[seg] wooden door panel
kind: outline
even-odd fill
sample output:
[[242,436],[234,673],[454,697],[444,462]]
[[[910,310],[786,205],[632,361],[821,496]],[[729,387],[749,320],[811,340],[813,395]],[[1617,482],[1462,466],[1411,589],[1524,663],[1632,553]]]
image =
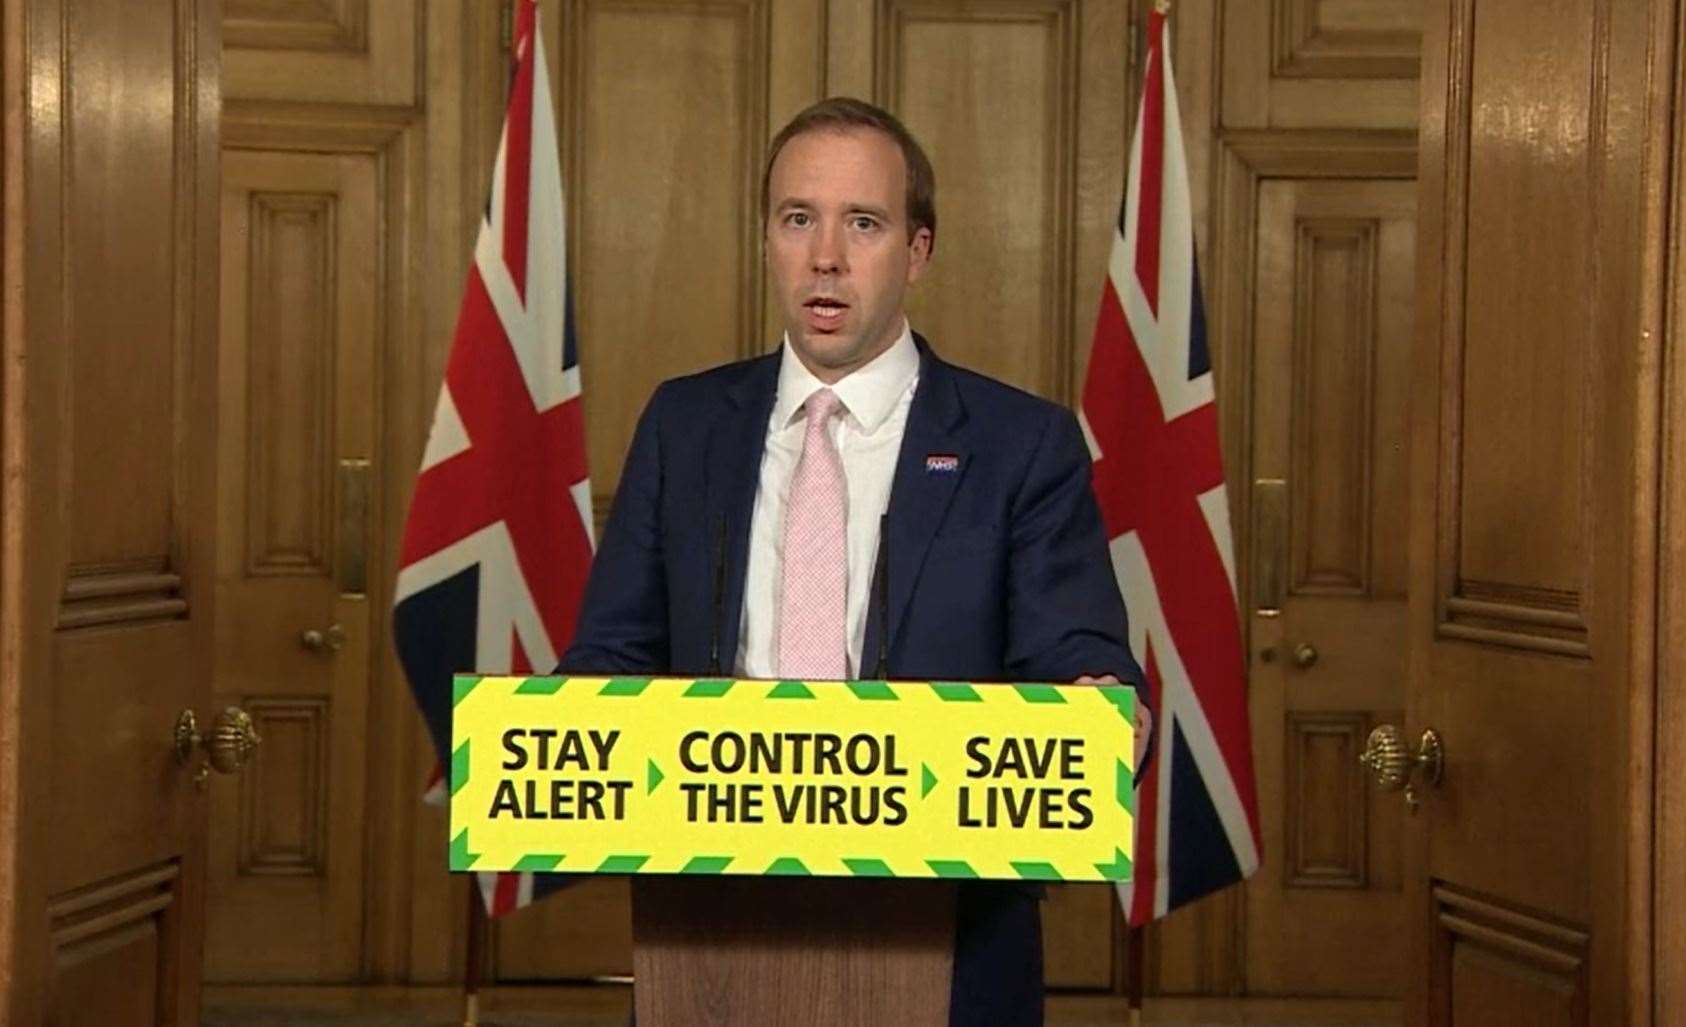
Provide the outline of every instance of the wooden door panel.
[[1653,21],[1674,7],[1586,0],[1446,0],[1430,6],[1425,40],[1419,337],[1414,369],[1410,691],[1406,738],[1432,726],[1445,740],[1445,775],[1414,818],[1407,907],[1418,954],[1408,1008],[1415,1023],[1479,1025],[1531,1021],[1580,1025],[1631,1022],[1636,931],[1649,932],[1649,914],[1630,902],[1635,843],[1649,860],[1649,785],[1630,769],[1643,763],[1649,725],[1635,732],[1634,709],[1649,710],[1650,617],[1655,599],[1647,584],[1657,470],[1647,452],[1655,432],[1636,397],[1654,389],[1655,331],[1639,330],[1660,289],[1658,266],[1647,254],[1661,200],[1640,172],[1667,128],[1652,101],[1673,74],[1655,59]]
[[53,956],[53,995],[47,1019],[50,1024],[92,1027],[167,1022],[180,993],[178,957],[172,955],[184,941],[180,865],[172,859],[160,865],[132,871],[120,877],[61,895],[48,908]]
[[[223,160],[223,216],[220,469],[216,688],[219,705],[242,704],[266,741],[240,787],[218,794],[213,804],[207,978],[214,981],[354,980],[361,962],[369,740],[367,686],[371,612],[365,586],[373,500],[369,493],[380,331],[380,161],[373,153],[288,153],[228,149]],[[313,629],[340,649],[308,649],[302,636]]]
[[849,65],[859,66],[873,89],[870,98],[896,113],[928,150],[939,185],[939,225],[931,270],[909,295],[908,317],[945,358],[1062,403],[1073,403],[1085,364],[1122,189],[1124,128],[1134,120],[1125,111],[1128,12],[1123,5],[1061,0],[1027,0],[984,8],[948,0],[894,0],[876,5],[869,20],[876,45],[835,55],[844,65],[831,73],[834,80],[861,77]]
[[929,275],[910,292],[908,318],[948,359],[1048,397],[1069,402],[1072,337],[1070,244],[1076,211],[1070,200],[1075,151],[1076,5],[1026,5],[1014,19],[987,17],[939,4],[892,3],[880,32],[889,52],[880,57],[878,96],[920,138],[932,161],[948,218],[939,217],[936,253]]
[[417,39],[420,14],[416,0],[223,0],[225,49],[225,96],[243,99],[407,105],[417,101]]
[[216,529],[212,510],[215,352],[217,6],[210,0],[32,0],[6,6],[6,28],[28,27],[7,41],[7,68],[28,67],[28,103],[6,79],[8,208],[5,223],[6,335],[4,539],[0,560],[6,641],[4,734],[21,741],[4,833],[18,844],[3,915],[10,987],[0,1021],[128,1026],[197,1023],[206,789],[194,781],[202,753],[178,761],[174,729],[183,710],[209,715],[210,562]]
[[1417,77],[1421,35],[1421,5],[1410,0],[1259,0],[1222,5],[1227,39],[1224,56],[1223,120],[1227,126],[1288,128],[1333,127],[1364,129],[1414,127],[1417,115]]
[[1436,922],[1431,929],[1433,976],[1445,982],[1450,1008],[1439,1011],[1455,1024],[1539,1024],[1566,1027],[1587,1022],[1586,934],[1447,887],[1433,888]]
[[[1585,923],[1589,912],[1585,842],[1539,812],[1548,807],[1573,824],[1591,815],[1589,775],[1554,773],[1554,767],[1585,766],[1592,754],[1583,721],[1571,712],[1587,700],[1595,672],[1586,645],[1588,551],[1590,448],[1603,427],[1587,422],[1591,349],[1605,333],[1591,321],[1593,163],[1586,135],[1570,139],[1548,125],[1531,132],[1513,119],[1544,94],[1556,110],[1554,125],[1587,124],[1593,113],[1591,21],[1593,2],[1554,0],[1547,29],[1537,4],[1451,4],[1458,54],[1451,66],[1469,93],[1466,107],[1448,112],[1448,175],[1434,201],[1443,211],[1447,261],[1429,270],[1438,302],[1424,313],[1434,365],[1422,398],[1436,430],[1421,442],[1433,459],[1425,488],[1435,501],[1425,598],[1434,642],[1424,647],[1418,713],[1449,734],[1446,797],[1431,804],[1431,866],[1449,882]],[[1535,52],[1551,53],[1550,74],[1530,70]],[[1556,850],[1551,866],[1537,865],[1543,853]],[[1516,844],[1481,844],[1494,836]],[[1435,683],[1468,682],[1456,690]]]
[[559,128],[568,198],[570,257],[578,309],[578,328],[594,500],[606,510],[643,404],[662,380],[761,352],[777,341],[763,338],[759,205],[761,157],[767,136],[766,103],[781,56],[769,53],[770,0],[713,4],[627,4],[582,0],[562,6]]
[[1371,727],[1395,717],[1404,704],[1406,416],[1414,270],[1414,185],[1406,179],[1272,179],[1259,183],[1252,386],[1252,717],[1265,849],[1276,854],[1246,888],[1246,979],[1250,994],[1392,996],[1402,989],[1403,936],[1375,928],[1400,919],[1402,809],[1397,797],[1370,793],[1356,761]]
[[[1560,0],[1545,7],[1481,4],[1462,39],[1471,65],[1469,103],[1453,125],[1469,134],[1458,165],[1462,181],[1446,198],[1466,226],[1447,241],[1457,255],[1444,274],[1463,288],[1447,309],[1442,351],[1462,364],[1446,380],[1442,481],[1448,503],[1440,527],[1442,617],[1452,634],[1491,642],[1499,631],[1508,645],[1573,653],[1584,640],[1591,429],[1586,393],[1591,350],[1603,332],[1587,318],[1595,250],[1587,245],[1594,211],[1588,203],[1598,171],[1585,150],[1583,128],[1599,115],[1593,65],[1594,4]],[[1522,127],[1514,118],[1530,109],[1551,109],[1551,123]]]

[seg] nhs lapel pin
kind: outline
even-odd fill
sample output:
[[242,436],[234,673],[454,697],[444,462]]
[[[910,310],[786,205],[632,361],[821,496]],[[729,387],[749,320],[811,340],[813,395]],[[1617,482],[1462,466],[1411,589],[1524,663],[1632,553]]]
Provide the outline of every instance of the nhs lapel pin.
[[926,458],[926,470],[928,474],[952,474],[958,471],[960,461],[958,456],[953,454],[929,454]]

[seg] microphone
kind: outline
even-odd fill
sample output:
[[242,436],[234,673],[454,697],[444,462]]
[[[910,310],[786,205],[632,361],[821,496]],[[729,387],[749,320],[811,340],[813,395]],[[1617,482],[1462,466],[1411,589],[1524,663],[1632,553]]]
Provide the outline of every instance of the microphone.
[[877,564],[875,575],[878,585],[878,602],[880,614],[880,629],[875,677],[879,680],[888,680],[889,621],[888,550],[889,542],[888,517],[887,513],[881,515]]
[[711,626],[708,675],[715,677],[721,676],[721,635],[724,615],[725,589],[726,525],[725,516],[722,512],[716,523],[713,575],[713,610]]

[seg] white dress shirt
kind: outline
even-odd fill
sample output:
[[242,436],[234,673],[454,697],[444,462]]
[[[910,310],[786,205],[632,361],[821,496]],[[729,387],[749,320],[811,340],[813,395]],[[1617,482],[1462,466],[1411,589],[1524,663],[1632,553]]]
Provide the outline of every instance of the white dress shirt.
[[[885,352],[830,387],[841,399],[843,411],[829,426],[840,455],[847,484],[847,628],[849,677],[859,677],[881,516],[886,509],[906,423],[918,379],[919,355],[906,322],[899,339]],[[787,496],[804,443],[805,419],[801,410],[810,396],[827,386],[804,367],[786,337],[783,348],[775,404],[769,421],[753,509],[742,624],[736,661],[737,675],[748,678],[777,678],[778,612],[782,587],[782,552]]]

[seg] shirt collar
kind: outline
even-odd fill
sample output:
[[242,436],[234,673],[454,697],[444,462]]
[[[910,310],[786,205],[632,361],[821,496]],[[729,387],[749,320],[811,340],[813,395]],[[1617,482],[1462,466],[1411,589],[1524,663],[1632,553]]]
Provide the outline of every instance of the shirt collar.
[[[838,395],[847,411],[860,425],[865,434],[872,434],[886,421],[919,372],[919,356],[908,322],[904,320],[901,335],[886,351],[829,387]],[[787,332],[783,344],[773,423],[778,428],[787,427],[810,396],[827,386],[810,372],[793,350]]]

